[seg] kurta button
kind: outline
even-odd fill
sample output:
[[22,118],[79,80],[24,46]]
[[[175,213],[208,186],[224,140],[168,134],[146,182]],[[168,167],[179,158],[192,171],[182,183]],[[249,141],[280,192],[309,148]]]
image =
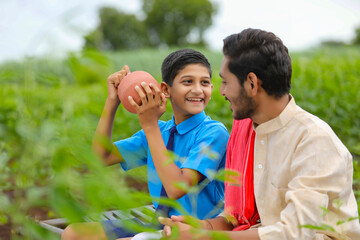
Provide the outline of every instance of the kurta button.
[[261,169],[262,169],[263,165],[262,167],[262,164],[258,164],[258,168]]
[[266,143],[264,142],[266,141],[262,140],[259,142],[263,145]]

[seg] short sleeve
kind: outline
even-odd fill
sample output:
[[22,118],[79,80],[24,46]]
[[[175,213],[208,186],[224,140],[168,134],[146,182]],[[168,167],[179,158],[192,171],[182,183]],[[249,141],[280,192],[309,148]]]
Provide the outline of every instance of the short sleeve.
[[203,127],[195,136],[195,141],[190,150],[188,156],[185,161],[180,168],[187,168],[196,170],[209,179],[212,180],[212,176],[211,172],[217,171],[225,166],[226,150],[229,135],[225,127],[219,124],[212,124],[209,126]]
[[114,143],[118,149],[125,161],[120,164],[122,168],[126,171],[132,169],[142,166],[146,164],[146,162],[148,151],[148,146],[144,131],[142,130],[139,131],[129,138],[118,141]]

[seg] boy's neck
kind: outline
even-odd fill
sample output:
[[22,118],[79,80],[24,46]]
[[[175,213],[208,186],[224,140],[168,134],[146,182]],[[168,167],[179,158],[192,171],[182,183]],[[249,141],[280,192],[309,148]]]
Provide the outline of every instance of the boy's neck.
[[179,125],[179,124],[192,117],[193,116],[195,115],[193,114],[186,115],[182,114],[176,114],[174,111],[174,119],[175,125]]

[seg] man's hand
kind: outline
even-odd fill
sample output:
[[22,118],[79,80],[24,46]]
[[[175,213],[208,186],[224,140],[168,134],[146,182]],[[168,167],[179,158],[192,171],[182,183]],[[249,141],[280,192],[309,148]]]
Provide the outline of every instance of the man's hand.
[[[142,81],[141,86],[135,86],[135,89],[140,97],[141,103],[139,106],[130,95],[129,100],[130,104],[135,108],[139,118],[139,122],[142,128],[145,129],[148,127],[153,127],[155,123],[157,126],[159,118],[163,115],[166,110],[166,105],[167,101],[164,94],[160,90],[159,88],[151,83],[149,85]],[[141,89],[141,87],[145,90],[145,94]]]
[[193,238],[192,234],[190,233],[192,228],[190,225],[180,222],[176,222],[169,218],[167,218],[159,217],[159,222],[165,225],[163,229],[163,235],[165,238],[180,239],[189,239],[189,240]]
[[190,216],[171,216],[171,218],[167,218],[159,217],[159,222],[165,225],[163,229],[163,236],[166,238],[177,239],[181,240],[194,239],[209,239],[206,233],[204,230],[204,226],[201,220],[195,218]]
[[118,87],[121,81],[126,75],[130,73],[130,70],[128,66],[126,64],[121,70],[110,75],[107,80],[108,98],[113,101],[116,101],[119,105],[120,103],[120,101],[118,97]]

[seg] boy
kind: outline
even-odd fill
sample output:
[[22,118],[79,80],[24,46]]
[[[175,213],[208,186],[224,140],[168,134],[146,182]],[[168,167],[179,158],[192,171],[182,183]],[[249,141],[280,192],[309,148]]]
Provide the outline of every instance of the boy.
[[[162,76],[161,91],[155,86],[142,83],[144,94],[139,85],[135,88],[141,99],[141,104],[137,105],[130,96],[129,101],[136,108],[142,130],[136,133],[132,137],[115,142],[111,151],[107,150],[97,140],[96,136],[106,136],[111,142],[112,136],[112,130],[115,114],[120,102],[117,96],[117,87],[122,79],[129,73],[129,69],[126,65],[122,70],[109,76],[108,81],[108,95],[103,112],[96,131],[93,146],[94,150],[98,153],[108,166],[119,162],[125,171],[146,164],[148,171],[148,184],[155,208],[158,208],[158,203],[155,199],[164,196],[175,200],[191,215],[202,219],[206,217],[213,217],[222,211],[218,204],[222,202],[224,189],[223,184],[212,180],[208,170],[216,171],[224,167],[226,146],[229,135],[224,125],[205,115],[204,110],[210,99],[213,86],[211,82],[211,67],[205,56],[198,52],[190,49],[183,49],[174,52],[165,58],[162,65]],[[114,234],[118,230],[112,221],[102,223],[104,230],[96,223],[85,223],[93,229],[99,227],[99,234],[96,238],[92,233],[92,239],[106,239],[104,229],[109,239],[132,236],[136,233],[125,233]],[[190,186],[194,186],[207,178],[209,182],[200,192],[193,196],[175,187],[175,183],[182,182]],[[166,109],[167,98],[171,102],[173,113],[173,119],[166,122],[158,121]],[[169,164],[165,164],[168,158],[166,146],[169,142],[169,138],[173,138],[173,152],[179,157]],[[74,226],[70,226],[63,233],[63,239],[81,239]],[[217,159],[212,159],[202,151],[204,147],[208,147],[218,155]],[[175,209],[169,209],[168,216],[181,214]],[[195,197],[197,206],[191,206],[191,200]],[[170,129],[177,129],[171,137]],[[83,236],[84,239],[89,239],[89,236]]]

